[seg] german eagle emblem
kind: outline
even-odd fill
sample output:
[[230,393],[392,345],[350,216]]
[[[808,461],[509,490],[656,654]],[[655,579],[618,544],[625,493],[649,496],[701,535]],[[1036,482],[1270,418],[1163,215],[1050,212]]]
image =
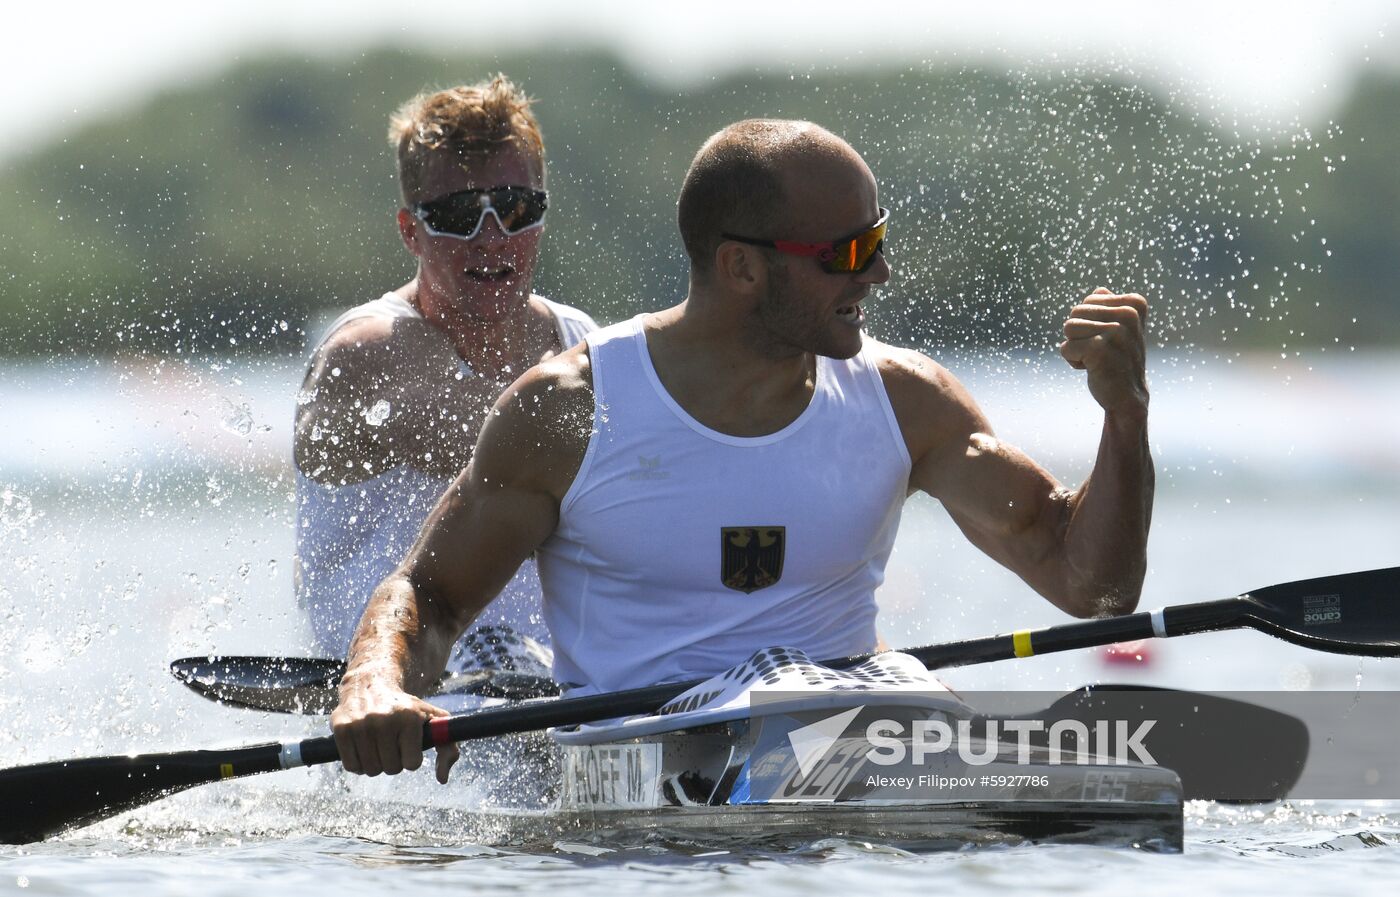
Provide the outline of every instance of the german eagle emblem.
[[722,552],[721,582],[728,588],[748,593],[770,586],[779,580],[782,573],[785,545],[785,526],[749,526],[745,527],[725,527],[721,528]]

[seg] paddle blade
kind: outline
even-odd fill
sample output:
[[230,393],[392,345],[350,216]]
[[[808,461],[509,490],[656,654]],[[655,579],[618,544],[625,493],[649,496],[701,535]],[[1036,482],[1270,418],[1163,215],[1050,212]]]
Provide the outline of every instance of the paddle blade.
[[1097,720],[1125,721],[1130,732],[1149,720],[1153,724],[1144,741],[1157,765],[1176,771],[1181,779],[1184,798],[1233,802],[1265,802],[1283,799],[1300,778],[1308,756],[1310,742],[1307,726],[1297,717],[1245,701],[1210,694],[1134,685],[1101,685],[1082,688],[1057,700],[1046,713],[1047,720],[1069,719],[1091,724]]
[[0,823],[0,843],[21,844],[41,840],[72,827],[95,823],[188,788],[216,780],[280,769],[281,745],[273,743],[228,750],[196,751],[130,756],[114,756],[50,762],[0,771],[0,807],[5,808]]
[[[346,668],[342,661],[318,658],[263,656],[184,657],[170,663],[172,675],[204,697],[226,705],[262,711],[323,716],[332,712],[338,701],[338,686]],[[558,696],[558,685],[549,678],[500,670],[486,669],[449,675],[439,682],[427,699],[455,695],[470,695],[516,701]]]
[[190,688],[208,699],[238,707],[276,712],[311,714],[329,714],[337,704],[339,683],[345,671],[344,661],[320,658],[240,656],[185,657],[170,664],[172,674]]
[[1373,656],[1400,656],[1400,566],[1304,580],[1257,589],[1243,596],[1249,607],[1245,615],[1253,627],[1302,646],[1333,653]]

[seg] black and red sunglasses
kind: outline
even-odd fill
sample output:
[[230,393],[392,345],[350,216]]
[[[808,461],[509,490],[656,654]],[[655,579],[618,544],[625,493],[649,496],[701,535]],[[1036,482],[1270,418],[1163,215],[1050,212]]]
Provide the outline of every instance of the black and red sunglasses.
[[828,242],[808,243],[784,240],[765,240],[724,233],[720,234],[724,239],[773,249],[786,254],[816,258],[824,271],[831,273],[863,273],[873,264],[876,254],[882,250],[887,228],[889,210],[881,206],[879,217],[875,224],[852,235]]

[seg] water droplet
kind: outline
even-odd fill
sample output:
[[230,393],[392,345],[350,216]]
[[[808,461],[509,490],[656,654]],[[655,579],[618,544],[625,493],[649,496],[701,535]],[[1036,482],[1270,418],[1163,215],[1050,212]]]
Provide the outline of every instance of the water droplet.
[[37,517],[33,509],[32,501],[24,495],[16,492],[9,485],[0,491],[0,533],[12,533],[20,534],[27,531]]
[[250,435],[254,427],[254,419],[250,405],[246,402],[236,403],[226,397],[222,399],[225,407],[225,412],[222,418],[221,425],[225,430],[243,436]]
[[382,426],[387,420],[391,413],[391,404],[387,401],[382,399],[375,402],[373,406],[363,412],[363,415],[368,425],[376,427]]

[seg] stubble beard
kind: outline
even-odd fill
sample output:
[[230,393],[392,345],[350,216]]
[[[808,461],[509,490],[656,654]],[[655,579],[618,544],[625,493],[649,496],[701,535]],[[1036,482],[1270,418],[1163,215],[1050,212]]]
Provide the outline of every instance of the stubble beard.
[[754,329],[757,348],[766,358],[786,358],[806,353],[842,360],[849,359],[860,352],[862,341],[858,330],[854,347],[838,339],[832,332],[837,323],[829,320],[830,310],[816,308],[794,287],[786,261],[770,265],[770,290],[759,302],[757,311],[760,326]]

